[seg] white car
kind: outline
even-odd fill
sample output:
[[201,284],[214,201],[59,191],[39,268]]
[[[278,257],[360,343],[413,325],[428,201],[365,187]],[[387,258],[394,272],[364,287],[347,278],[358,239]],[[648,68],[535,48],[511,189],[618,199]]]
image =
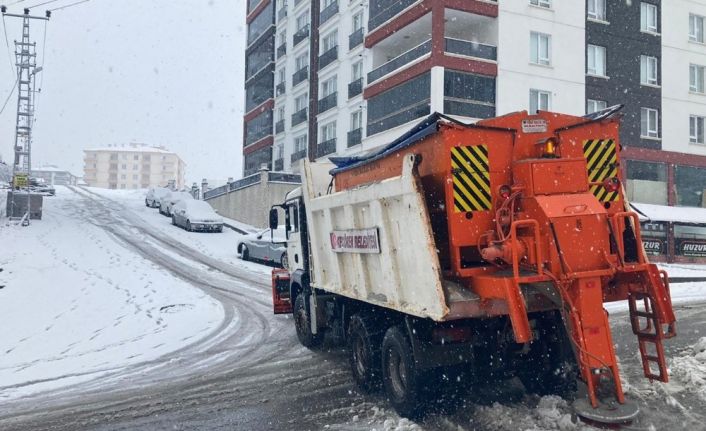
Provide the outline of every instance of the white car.
[[159,210],[160,214],[171,217],[172,213],[172,209],[174,205],[178,202],[182,200],[193,200],[193,196],[187,192],[177,192],[173,191],[161,198]]
[[218,215],[210,205],[206,202],[198,200],[191,200],[185,199],[176,203],[172,209],[172,224],[183,228],[189,231],[209,231],[222,232],[223,228],[223,218]]
[[160,205],[161,199],[172,192],[168,189],[160,187],[150,188],[145,198],[145,206],[152,208],[158,208]]
[[286,267],[287,263],[285,226],[280,226],[274,231],[274,235],[271,234],[271,229],[266,229],[257,233],[249,234],[242,237],[237,246],[237,251],[241,256],[241,260],[250,260],[271,263],[281,267]]

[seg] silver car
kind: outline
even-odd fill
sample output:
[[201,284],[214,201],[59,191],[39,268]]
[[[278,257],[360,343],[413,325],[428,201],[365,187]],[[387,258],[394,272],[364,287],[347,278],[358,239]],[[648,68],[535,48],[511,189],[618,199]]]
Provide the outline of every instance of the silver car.
[[286,242],[285,230],[284,226],[279,226],[271,236],[271,229],[266,229],[260,232],[246,235],[242,237],[237,246],[237,251],[243,260],[251,260],[269,263],[281,267],[287,267]]
[[193,200],[193,196],[187,192],[180,192],[172,191],[160,200],[160,205],[159,210],[160,214],[171,217],[172,213],[172,209],[174,205],[178,202],[182,200]]
[[199,231],[222,232],[223,228],[223,218],[219,216],[207,202],[196,200],[190,200],[186,199],[176,203],[172,209],[172,224],[183,228],[189,231]]
[[158,187],[154,188],[150,188],[145,198],[145,206],[152,208],[159,208],[160,206],[161,199],[168,195],[171,191],[169,189]]

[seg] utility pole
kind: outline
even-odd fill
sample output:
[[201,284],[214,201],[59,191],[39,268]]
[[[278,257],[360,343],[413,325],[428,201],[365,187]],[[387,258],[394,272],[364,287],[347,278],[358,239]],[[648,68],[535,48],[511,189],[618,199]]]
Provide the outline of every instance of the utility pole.
[[28,225],[30,221],[31,205],[30,181],[31,173],[31,158],[32,128],[34,121],[34,98],[36,90],[36,74],[40,72],[42,68],[37,66],[36,42],[30,42],[30,20],[49,20],[52,12],[46,11],[45,17],[37,16],[31,16],[28,8],[24,8],[24,14],[20,15],[7,13],[7,6],[0,6],[0,11],[4,17],[22,18],[22,41],[14,41],[17,72],[17,86],[18,92],[13,174],[11,212],[10,217],[15,216],[16,199],[19,199],[18,192],[24,190],[27,196],[27,213],[21,218],[23,225]]

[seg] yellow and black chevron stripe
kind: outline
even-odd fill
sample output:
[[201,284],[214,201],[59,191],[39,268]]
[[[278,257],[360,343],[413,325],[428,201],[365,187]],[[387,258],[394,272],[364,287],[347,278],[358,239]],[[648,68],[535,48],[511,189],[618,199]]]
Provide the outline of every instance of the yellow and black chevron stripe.
[[[587,171],[590,182],[601,182],[608,178],[616,177],[618,173],[617,150],[615,142],[611,139],[597,139],[593,140],[586,140],[583,144],[583,152],[587,162]],[[619,192],[608,192],[603,186],[595,185],[590,187],[591,192],[597,197],[600,202],[609,202],[618,200],[619,196]]]
[[452,147],[451,152],[451,158],[454,198],[454,212],[484,211],[491,209],[490,176],[488,170],[488,149],[486,145]]

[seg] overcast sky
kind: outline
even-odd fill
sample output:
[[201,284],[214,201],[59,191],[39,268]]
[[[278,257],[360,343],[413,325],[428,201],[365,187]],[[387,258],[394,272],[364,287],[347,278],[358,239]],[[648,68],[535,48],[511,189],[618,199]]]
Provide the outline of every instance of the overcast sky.
[[[242,174],[242,140],[244,37],[244,0],[91,0],[86,3],[55,12],[47,25],[46,55],[42,93],[38,100],[33,145],[33,167],[54,164],[80,175],[83,171],[83,149],[135,142],[164,146],[180,155],[187,165],[187,181],[192,182],[206,178],[223,180],[230,176],[237,178]],[[0,155],[6,162],[11,162],[16,109],[16,93],[0,117]],[[10,67],[2,33],[0,35],[0,103],[4,102],[16,77],[16,71]],[[10,48],[14,50],[13,40],[21,38],[21,19],[6,17]],[[33,21],[30,33],[41,52],[44,27],[43,21]],[[22,9],[47,0],[24,0],[8,8],[10,13],[22,13]],[[32,10],[32,14],[43,15],[43,10],[73,3],[77,0],[59,0]]]

